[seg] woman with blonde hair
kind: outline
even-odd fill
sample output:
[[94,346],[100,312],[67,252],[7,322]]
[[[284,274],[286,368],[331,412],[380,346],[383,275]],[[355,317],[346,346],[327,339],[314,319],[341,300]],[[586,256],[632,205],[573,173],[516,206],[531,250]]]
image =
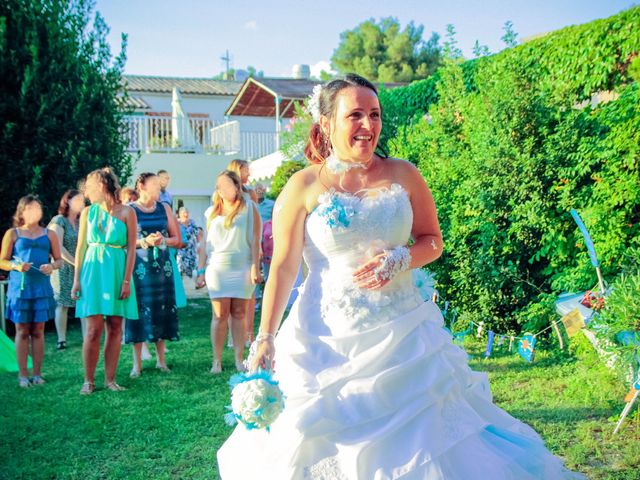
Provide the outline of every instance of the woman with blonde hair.
[[[244,195],[254,202],[258,206],[258,199],[257,192],[247,183],[250,175],[249,162],[241,159],[233,159],[228,166],[228,170],[236,173],[240,178]],[[255,292],[250,299],[246,310],[245,323],[246,336],[247,344],[253,341],[254,337],[255,294]],[[230,335],[228,342],[228,346],[233,347],[232,337]],[[260,250],[259,254],[262,258],[262,251]],[[260,230],[262,233],[262,225]]]
[[205,213],[207,227],[206,244],[207,255],[200,255],[197,283],[206,279],[212,306],[211,338],[213,354],[211,373],[216,374],[222,372],[221,355],[227,331],[227,322],[230,317],[234,341],[236,370],[244,370],[243,357],[245,330],[244,322],[248,301],[252,296],[255,285],[261,281],[259,264],[260,218],[254,203],[243,195],[240,177],[233,172],[227,170],[219,174],[216,181],[216,190],[212,199],[213,204]]

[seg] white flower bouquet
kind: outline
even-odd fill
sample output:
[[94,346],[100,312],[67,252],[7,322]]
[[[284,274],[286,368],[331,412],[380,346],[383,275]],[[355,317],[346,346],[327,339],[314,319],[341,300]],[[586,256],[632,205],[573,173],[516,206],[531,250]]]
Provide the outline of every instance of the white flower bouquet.
[[272,377],[272,372],[260,369],[254,373],[242,373],[232,376],[229,382],[231,389],[231,405],[226,407],[229,411],[225,416],[225,421],[230,427],[241,421],[249,430],[265,428],[268,432],[270,426],[284,409],[284,396],[276,381]]

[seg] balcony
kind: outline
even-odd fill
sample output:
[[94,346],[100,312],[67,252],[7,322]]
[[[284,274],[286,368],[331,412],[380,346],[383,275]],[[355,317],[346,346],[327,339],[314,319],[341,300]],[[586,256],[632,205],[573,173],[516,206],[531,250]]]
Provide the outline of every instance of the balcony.
[[216,125],[211,119],[162,116],[139,116],[131,115],[124,117],[125,126],[124,133],[128,143],[128,151],[144,153],[198,153],[234,156],[249,160],[259,158],[272,153],[278,149],[277,134],[270,132],[262,132],[240,131],[240,122],[234,121]]

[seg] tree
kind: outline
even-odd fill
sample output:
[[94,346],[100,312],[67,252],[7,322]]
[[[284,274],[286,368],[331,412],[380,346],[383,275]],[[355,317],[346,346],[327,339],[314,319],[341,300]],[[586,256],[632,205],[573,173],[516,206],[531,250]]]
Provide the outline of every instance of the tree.
[[453,60],[463,60],[463,55],[461,50],[458,46],[458,43],[456,37],[456,33],[454,25],[448,23],[447,27],[446,40],[444,44],[444,56]]
[[517,38],[518,34],[514,31],[513,26],[513,21],[508,21],[504,23],[503,29],[505,32],[501,39],[507,47],[511,48],[517,46],[518,42],[517,43]]
[[341,33],[339,45],[334,52],[331,59],[332,67],[340,73],[355,72],[373,81],[384,82],[409,82],[416,79],[425,78],[435,71],[440,62],[441,52],[438,35],[434,32],[428,41],[422,39],[424,29],[422,25],[416,26],[412,21],[401,31],[399,21],[392,17],[382,18],[378,24],[373,18],[365,21],[352,30]]
[[123,102],[117,100],[122,88],[121,76],[125,60],[126,36],[122,36],[122,52],[113,60],[106,38],[109,29],[99,13],[92,17],[95,2],[88,0],[5,0],[0,5],[0,166],[4,177],[0,185],[0,228],[8,227],[18,198],[28,193],[37,193],[44,203],[46,220],[52,215],[63,192],[72,187],[91,170],[108,165],[112,167],[123,183],[131,173],[131,159],[126,152],[126,138],[123,134]]
[[489,47],[485,45],[481,45],[478,40],[476,40],[473,49],[473,53],[476,58],[484,56],[490,55]]

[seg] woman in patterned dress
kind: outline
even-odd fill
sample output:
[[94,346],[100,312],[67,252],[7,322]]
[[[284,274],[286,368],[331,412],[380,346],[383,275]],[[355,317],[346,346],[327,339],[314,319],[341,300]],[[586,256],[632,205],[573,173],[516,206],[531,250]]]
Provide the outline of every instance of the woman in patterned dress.
[[181,241],[177,222],[168,205],[159,201],[160,185],[158,175],[151,173],[141,173],[136,182],[136,189],[139,195],[138,200],[130,204],[136,213],[138,224],[138,235],[135,265],[133,278],[138,302],[139,322],[125,322],[125,343],[133,345],[133,366],[130,376],[135,378],[140,376],[142,369],[142,342],[156,342],[157,363],[155,367],[164,372],[170,371],[166,364],[165,353],[165,340],[178,341],[179,335],[173,268],[168,247],[177,247]]
[[[75,255],[78,237],[79,219],[80,214],[85,205],[85,199],[83,194],[77,190],[71,189],[65,192],[60,201],[57,215],[52,218],[48,227],[55,232],[60,240],[60,250],[64,263],[60,270],[54,271],[51,277],[51,281],[57,305],[55,315],[55,322],[58,338],[57,346],[58,350],[66,349],[66,333],[69,308],[75,307],[75,301],[71,296],[71,289],[73,284],[74,274]],[[83,321],[83,335],[85,330]]]
[[180,274],[192,278],[194,273],[197,269],[198,257],[198,250],[202,237],[202,230],[190,217],[189,210],[185,207],[181,207],[178,211],[178,221],[181,233],[183,243],[183,247],[177,251],[177,263]]

